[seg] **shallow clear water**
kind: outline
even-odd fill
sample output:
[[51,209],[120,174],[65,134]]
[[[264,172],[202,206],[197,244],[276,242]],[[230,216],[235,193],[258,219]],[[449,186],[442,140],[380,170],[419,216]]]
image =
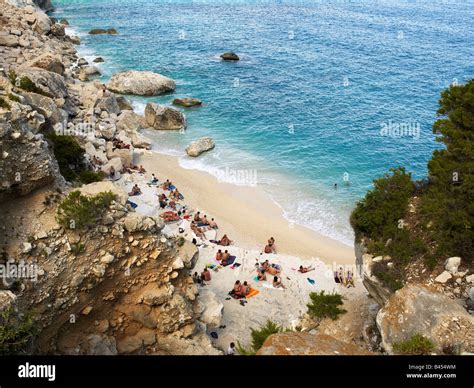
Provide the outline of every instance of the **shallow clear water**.
[[[307,226],[350,245],[353,239],[348,217],[355,203],[371,186],[372,180],[392,167],[403,165],[418,178],[426,176],[426,163],[437,146],[432,133],[440,91],[453,82],[462,82],[474,76],[474,54],[474,2],[428,1],[377,2],[373,1],[257,2],[188,1],[102,0],[65,1],[59,2],[55,17],[66,17],[82,38],[81,55],[100,55],[107,61],[101,65],[104,81],[117,71],[132,69],[157,71],[176,80],[178,85],[174,95],[132,99],[139,111],[147,101],[169,103],[175,96],[190,96],[203,99],[204,107],[187,110],[188,128],[185,133],[154,133],[155,149],[183,156],[180,163],[185,167],[207,170],[225,180],[240,184],[258,184],[283,208],[288,219]],[[184,148],[192,140],[205,135],[213,136],[217,145],[214,151],[193,160],[184,156]],[[117,36],[87,36],[90,28],[112,28],[120,30]],[[226,50],[236,51],[242,59],[237,64],[219,61],[219,55]],[[405,128],[401,137],[397,125]]]

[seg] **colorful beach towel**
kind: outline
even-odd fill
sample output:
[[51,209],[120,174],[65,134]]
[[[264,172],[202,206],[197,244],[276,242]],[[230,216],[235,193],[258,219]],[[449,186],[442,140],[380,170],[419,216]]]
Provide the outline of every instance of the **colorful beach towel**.
[[236,259],[236,256],[230,256],[226,263],[227,264],[221,264],[225,267],[226,267],[234,263]]
[[315,280],[310,278],[307,278],[307,281],[312,285],[314,285],[315,284]]
[[128,204],[134,209],[138,207],[138,206],[137,204],[132,202],[128,200],[127,199],[127,204]]
[[252,288],[250,288],[250,293],[245,297],[248,299],[258,294],[259,294],[260,291],[256,289]]

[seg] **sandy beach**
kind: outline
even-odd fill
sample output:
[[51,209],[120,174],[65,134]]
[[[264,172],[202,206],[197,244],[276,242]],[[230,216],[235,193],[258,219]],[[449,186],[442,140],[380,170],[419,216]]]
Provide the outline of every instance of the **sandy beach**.
[[[155,216],[169,209],[159,209],[157,196],[163,192],[159,185],[150,185],[152,172],[162,182],[169,178],[185,197],[179,204],[188,206],[193,211],[200,211],[217,221],[219,229],[206,231],[206,240],[198,239],[199,249],[199,258],[192,272],[200,273],[206,267],[211,267],[212,280],[200,288],[199,296],[204,309],[210,308],[214,311],[222,309],[223,313],[218,324],[208,324],[206,330],[208,334],[215,333],[217,338],[210,337],[215,345],[224,351],[231,341],[248,347],[251,339],[249,329],[259,327],[269,319],[284,327],[293,328],[301,324],[301,319],[306,312],[310,293],[320,291],[337,292],[343,295],[348,306],[356,298],[366,294],[360,280],[356,279],[355,288],[346,288],[334,283],[333,272],[337,265],[350,266],[354,264],[354,254],[353,249],[298,225],[291,225],[283,218],[281,210],[257,187],[243,187],[220,182],[214,177],[204,172],[181,168],[177,157],[142,150],[135,154],[135,163],[143,165],[146,170],[145,174],[124,174],[116,183],[130,193],[133,184],[139,185],[142,194],[128,199],[137,205],[136,211],[146,215]],[[286,289],[275,289],[272,285],[273,276],[268,275],[266,281],[257,281],[255,264],[267,260],[281,267],[281,279]],[[178,222],[166,225],[162,231],[163,235],[183,237],[190,242],[195,236],[187,219]],[[245,281],[259,293],[243,304],[228,295],[236,280]],[[218,249],[228,249],[239,265],[223,267],[214,259]],[[262,254],[265,242],[272,235],[277,243],[277,254]],[[226,247],[219,246],[209,241],[221,238],[225,232],[233,241],[233,245]],[[314,267],[313,271],[303,274],[297,271],[300,265]],[[209,298],[214,301],[210,307]]]
[[261,190],[257,187],[250,187],[238,186],[223,182],[219,182],[215,177],[202,171],[185,169],[180,166],[177,157],[150,152],[146,152],[137,158],[136,163],[144,166],[147,171],[146,177],[150,178],[152,172],[162,181],[169,178],[185,196],[185,201],[191,208],[200,210],[217,221],[221,231],[227,234],[238,246],[251,250],[262,250],[269,237],[275,237],[278,253],[293,255],[306,259],[313,259],[318,258],[328,264],[354,264],[355,260],[354,249],[333,239],[321,235],[307,228],[294,224],[289,223],[283,216],[282,210]]

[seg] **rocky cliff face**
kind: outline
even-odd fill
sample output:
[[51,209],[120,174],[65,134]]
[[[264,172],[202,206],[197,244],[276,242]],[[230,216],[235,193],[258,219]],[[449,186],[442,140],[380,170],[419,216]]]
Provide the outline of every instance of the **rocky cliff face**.
[[369,355],[373,353],[361,348],[354,344],[343,342],[333,337],[323,334],[312,334],[305,332],[291,332],[275,334],[267,338],[262,347],[257,353],[257,355],[355,355]]
[[163,225],[161,220],[136,214],[126,203],[127,195],[109,182],[101,182],[85,186],[81,189],[86,196],[111,190],[117,197],[94,228],[78,230],[61,227],[52,220],[57,210],[54,205],[47,210],[50,214],[50,228],[45,227],[28,242],[23,243],[17,255],[10,259],[10,264],[25,263],[36,268],[37,280],[21,282],[15,303],[19,310],[33,312],[40,333],[36,341],[36,352],[50,354],[126,354],[139,353],[162,354],[218,354],[203,331],[206,326],[199,321],[203,308],[196,299],[197,289],[188,273],[188,269],[193,267],[198,254],[197,248],[189,242],[177,242],[160,234]]
[[[126,202],[128,196],[111,182],[101,182],[80,187],[82,194],[90,196],[110,190],[117,196],[98,223],[89,229],[73,229],[59,225],[56,220],[57,206],[72,189],[59,173],[58,165],[51,147],[45,139],[45,133],[73,136],[85,151],[84,164],[91,166],[94,160],[106,174],[112,165],[117,173],[130,165],[138,148],[149,148],[150,142],[138,132],[144,124],[144,118],[130,112],[127,100],[102,92],[100,83],[80,81],[85,73],[92,74],[85,60],[79,60],[74,46],[79,39],[65,35],[63,26],[53,21],[35,5],[49,11],[50,1],[0,1],[0,208],[10,219],[9,225],[1,225],[2,264],[29,268],[36,276],[14,278],[0,290],[0,311],[14,304],[20,313],[32,313],[39,332],[34,352],[52,354],[218,354],[204,333],[210,312],[196,300],[197,289],[188,273],[199,253],[193,244],[166,238],[161,234],[162,220],[138,215]],[[123,149],[114,148],[111,141],[115,136],[126,145]]]
[[421,334],[430,340],[435,346],[433,352],[440,354],[454,352],[454,353],[473,352],[474,326],[474,318],[472,314],[471,290],[473,289],[474,277],[468,275],[468,270],[460,271],[461,258],[455,257],[448,259],[445,264],[445,271],[438,276],[422,276],[427,271],[415,263],[407,268],[407,283],[399,290],[394,293],[382,284],[380,280],[374,276],[372,271],[374,263],[381,261],[391,261],[389,257],[375,257],[368,252],[363,242],[356,242],[356,251],[357,262],[361,267],[361,274],[365,288],[380,307],[373,326],[380,341],[379,345],[384,352],[394,355],[394,344],[410,340],[413,336]]

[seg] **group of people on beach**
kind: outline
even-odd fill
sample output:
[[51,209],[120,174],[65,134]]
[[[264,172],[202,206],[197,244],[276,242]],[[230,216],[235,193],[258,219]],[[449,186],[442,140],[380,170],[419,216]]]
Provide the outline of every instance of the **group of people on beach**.
[[343,268],[341,266],[334,274],[334,278],[335,282],[339,284],[348,288],[353,287],[355,287],[353,271],[349,270],[345,272]]
[[268,259],[261,263],[257,259],[255,265],[257,273],[257,277],[258,281],[267,281],[267,274],[273,277],[273,288],[280,288],[287,289],[283,284],[280,276],[282,269],[280,265],[270,263]]

